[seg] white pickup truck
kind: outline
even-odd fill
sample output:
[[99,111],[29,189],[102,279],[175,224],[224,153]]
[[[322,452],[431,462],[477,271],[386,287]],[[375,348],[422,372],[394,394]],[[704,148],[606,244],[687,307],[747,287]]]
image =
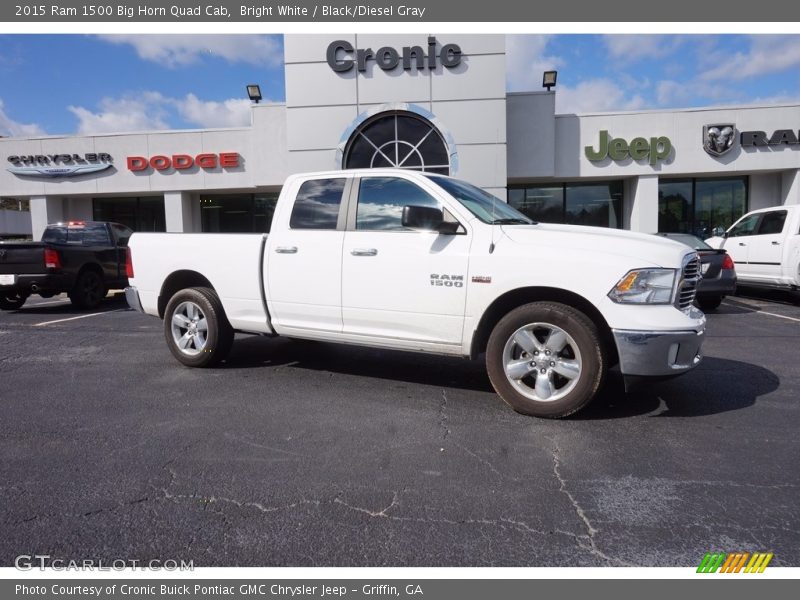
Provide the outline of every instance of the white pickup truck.
[[708,239],[707,243],[715,248],[724,248],[734,261],[738,283],[747,286],[780,288],[797,291],[800,287],[800,205],[787,205],[756,210],[746,214],[733,224],[724,235]]
[[225,359],[236,331],[476,358],[485,351],[488,375],[499,396],[520,413],[545,417],[564,417],[582,408],[599,392],[608,369],[618,363],[623,375],[664,377],[684,373],[699,364],[706,317],[692,305],[700,273],[696,254],[684,245],[655,236],[602,228],[538,224],[480,188],[453,178],[407,170],[375,169],[291,175],[281,190],[269,234],[134,234],[129,242],[127,299],[132,308],[163,319],[166,341],[173,355],[186,366],[206,367]]

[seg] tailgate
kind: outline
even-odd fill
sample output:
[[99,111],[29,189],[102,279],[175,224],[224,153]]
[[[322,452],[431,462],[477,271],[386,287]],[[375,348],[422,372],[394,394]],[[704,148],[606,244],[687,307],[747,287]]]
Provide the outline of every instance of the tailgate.
[[45,245],[40,242],[14,242],[12,243],[0,243],[0,274],[37,274],[46,272],[44,261],[44,251]]
[[703,278],[708,279],[718,278],[726,253],[725,249],[716,249],[714,250],[706,250],[698,251],[701,263],[701,267]]

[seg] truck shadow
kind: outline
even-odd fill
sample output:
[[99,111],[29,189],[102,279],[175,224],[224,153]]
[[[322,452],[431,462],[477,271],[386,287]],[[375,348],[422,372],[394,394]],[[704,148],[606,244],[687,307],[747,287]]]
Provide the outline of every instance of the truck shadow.
[[784,290],[780,290],[753,288],[740,284],[734,297],[728,297],[729,301],[738,297],[747,298],[792,306],[800,306],[800,293]]
[[693,371],[673,379],[642,384],[626,393],[622,377],[618,372],[611,372],[604,388],[591,405],[574,418],[586,420],[624,418],[640,415],[655,417],[698,417],[738,410],[754,405],[758,398],[779,389],[780,381],[778,376],[766,368],[739,361],[710,357],[706,357],[701,365]]
[[[495,394],[484,368],[483,357],[477,361],[431,355],[425,356],[413,353],[281,338],[239,337],[222,368],[231,370],[253,368],[285,367],[367,377],[384,380]],[[572,418],[576,420],[613,419],[638,416],[679,417],[703,416],[746,408],[755,404],[757,398],[776,390],[779,385],[779,378],[768,369],[738,361],[707,357],[698,369],[675,379],[644,384],[626,393],[622,378],[617,372],[610,373],[604,388],[592,404]]]
[[47,304],[38,304],[29,300],[30,304],[27,303],[17,310],[11,311],[7,311],[11,314],[24,314],[50,316],[51,315],[75,315],[94,312],[101,312],[120,309],[126,307],[127,303],[123,292],[118,292],[103,299],[99,305],[92,309],[86,309],[76,308],[66,297],[62,298],[57,298],[39,301]]
[[256,337],[237,337],[230,354],[223,365],[224,369],[261,368],[282,366],[366,377],[410,383],[494,393],[485,371],[482,362],[433,355],[425,356],[414,353],[312,341],[281,338]]

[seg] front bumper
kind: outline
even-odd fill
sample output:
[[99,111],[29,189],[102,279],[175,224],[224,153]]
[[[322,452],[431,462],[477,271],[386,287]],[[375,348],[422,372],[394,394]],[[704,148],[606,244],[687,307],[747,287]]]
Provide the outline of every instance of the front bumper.
[[125,287],[125,294],[126,300],[129,306],[136,311],[144,314],[144,311],[142,307],[137,288],[132,286]]
[[660,331],[641,331],[614,329],[613,333],[618,351],[620,368],[621,373],[626,376],[651,377],[666,377],[678,375],[690,370],[699,364],[702,358],[701,351],[705,328],[697,330],[677,331],[666,332]]

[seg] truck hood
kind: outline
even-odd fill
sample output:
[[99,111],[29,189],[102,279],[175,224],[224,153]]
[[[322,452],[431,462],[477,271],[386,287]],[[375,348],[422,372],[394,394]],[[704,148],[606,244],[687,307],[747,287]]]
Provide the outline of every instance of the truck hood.
[[643,267],[656,266],[671,268],[681,268],[683,256],[693,251],[688,246],[659,236],[609,228],[541,223],[532,225],[502,225],[503,233],[516,244],[542,246],[553,248],[560,245],[574,251],[585,251],[593,255],[610,255],[623,256]]

